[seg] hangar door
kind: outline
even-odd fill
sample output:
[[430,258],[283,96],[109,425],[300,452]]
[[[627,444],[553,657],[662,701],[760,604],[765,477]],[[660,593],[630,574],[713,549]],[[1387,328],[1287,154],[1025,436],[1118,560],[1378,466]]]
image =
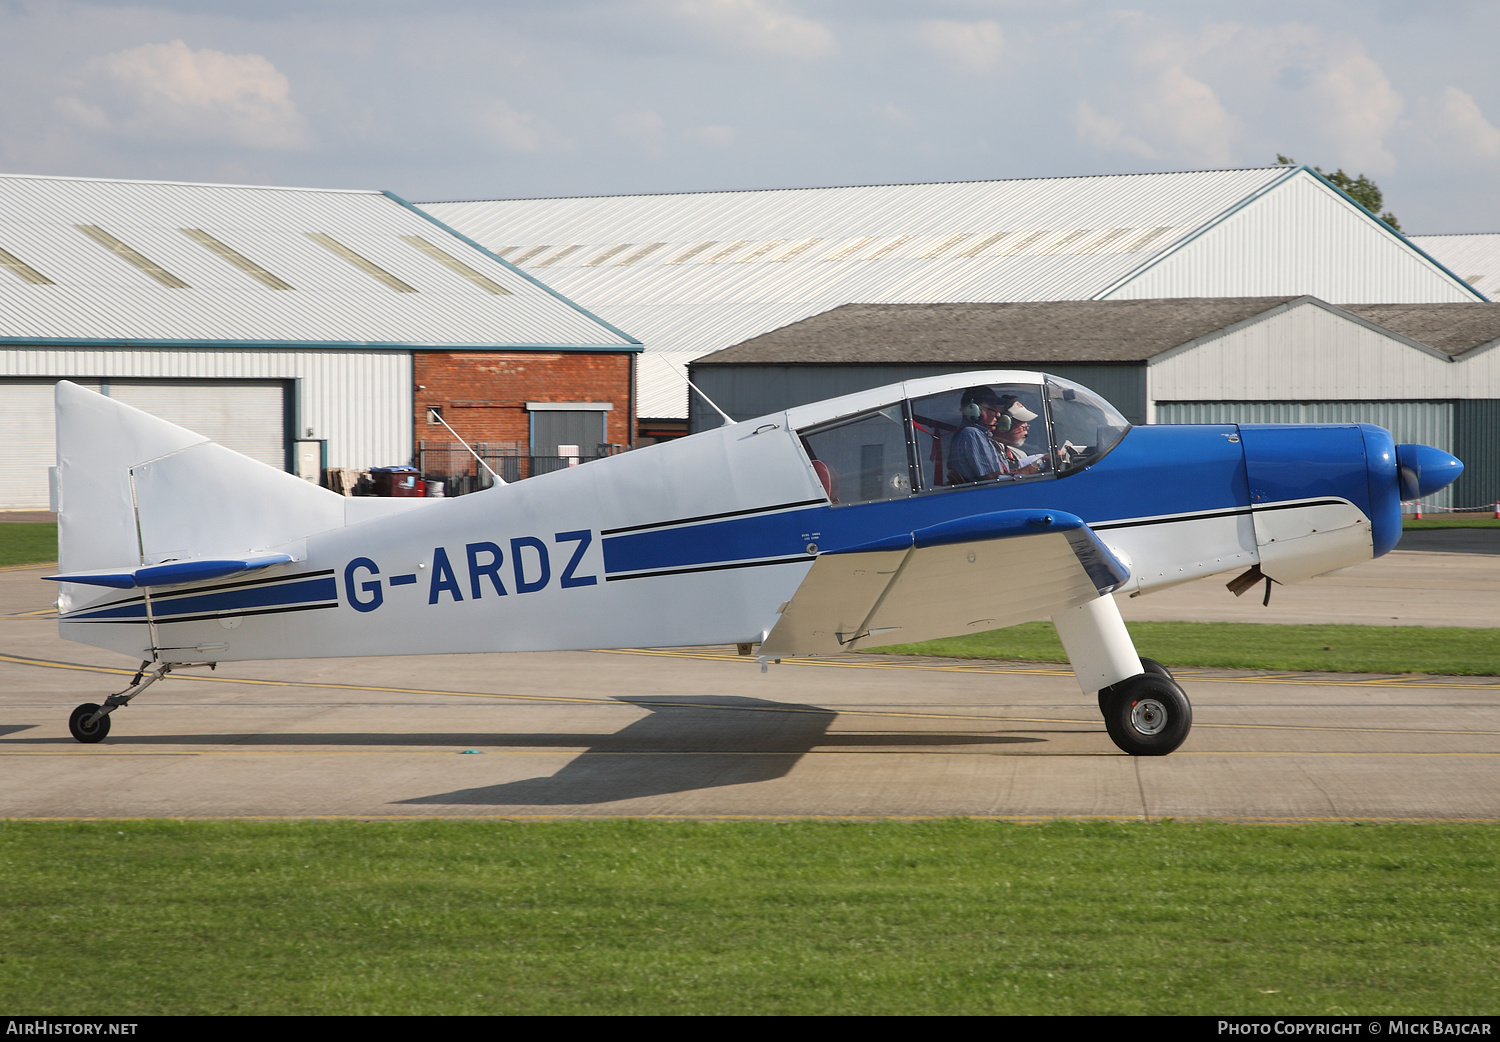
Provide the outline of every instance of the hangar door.
[[[1219,401],[1215,402],[1158,402],[1156,406],[1157,423],[1369,423],[1388,429],[1397,444],[1410,443],[1424,444],[1450,452],[1454,452],[1454,410],[1452,401],[1348,401],[1248,402]],[[1423,502],[1433,506],[1452,506],[1452,485]]]
[[[71,381],[197,432],[225,446],[281,470],[286,470],[290,397],[288,381],[249,381],[95,380],[75,379]],[[0,415],[5,418],[5,438],[0,439],[0,509],[48,509],[47,468],[55,463],[53,380],[0,379]]]

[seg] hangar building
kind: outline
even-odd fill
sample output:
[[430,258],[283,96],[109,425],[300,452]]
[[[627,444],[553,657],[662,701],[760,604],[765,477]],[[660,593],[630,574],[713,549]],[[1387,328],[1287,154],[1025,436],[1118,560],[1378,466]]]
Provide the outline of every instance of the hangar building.
[[664,431],[688,415],[688,391],[681,372],[688,361],[849,302],[920,303],[1311,295],[1334,303],[1484,301],[1486,297],[1362,208],[1309,167],[1274,168],[953,183],[667,194],[642,196],[424,203],[424,209],[643,341],[637,407]]
[[49,500],[45,469],[54,462],[52,385],[67,378],[193,429],[271,465],[319,478],[324,468],[363,468],[411,461],[418,430],[449,434],[425,422],[431,405],[468,440],[519,443],[533,454],[565,440],[589,446],[630,441],[634,340],[389,193],[0,175],[0,414],[6,417],[6,438],[0,442],[0,508],[45,508]]
[[[738,421],[804,403],[910,378],[982,368],[1042,370],[1084,384],[1111,401],[1133,422],[1371,422],[1391,430],[1398,442],[1420,442],[1452,452],[1466,462],[1465,474],[1430,505],[1474,507],[1500,499],[1500,304],[1464,303],[1335,306],[1307,295],[1294,297],[1038,302],[987,304],[850,304],[784,327],[696,361],[690,367],[693,381]],[[721,418],[694,401],[695,429],[718,426]]]

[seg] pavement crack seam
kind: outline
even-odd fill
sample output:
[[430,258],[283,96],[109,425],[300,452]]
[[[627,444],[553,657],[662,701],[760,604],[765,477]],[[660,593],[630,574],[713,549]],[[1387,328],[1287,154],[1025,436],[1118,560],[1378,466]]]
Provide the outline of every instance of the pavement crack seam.
[[1148,822],[1152,821],[1140,771],[1141,757],[1131,757],[1139,796],[1141,803],[1143,820]]

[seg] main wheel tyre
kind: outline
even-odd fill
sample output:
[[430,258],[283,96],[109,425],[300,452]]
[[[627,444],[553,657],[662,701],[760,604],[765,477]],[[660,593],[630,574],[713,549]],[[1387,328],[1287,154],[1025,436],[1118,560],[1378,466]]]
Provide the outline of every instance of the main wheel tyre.
[[[1175,684],[1175,677],[1165,666],[1156,660],[1142,657],[1140,660],[1145,673],[1156,675],[1167,679]],[[1107,706],[1111,695],[1115,688],[1121,686],[1119,684],[1101,689],[1098,693],[1098,701],[1101,714],[1107,716]]]
[[1191,729],[1191,706],[1186,696],[1174,681],[1153,673],[1143,673],[1112,686],[1104,711],[1105,724],[1111,738],[1120,749],[1132,755],[1165,755],[1180,747]]
[[1156,660],[1143,657],[1140,659],[1144,672],[1153,674],[1164,677],[1175,682],[1175,678],[1168,668]]
[[102,716],[91,724],[85,724],[87,720],[102,708],[99,704],[87,703],[77,707],[72,713],[69,720],[69,729],[74,738],[81,743],[90,744],[102,741],[110,732],[110,715]]

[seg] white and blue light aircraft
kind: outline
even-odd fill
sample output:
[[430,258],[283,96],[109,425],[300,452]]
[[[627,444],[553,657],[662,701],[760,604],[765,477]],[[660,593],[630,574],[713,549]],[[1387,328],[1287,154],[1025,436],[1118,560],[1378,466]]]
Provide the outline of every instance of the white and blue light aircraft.
[[[171,670],[232,660],[733,644],[766,660],[826,655],[1052,619],[1084,693],[1097,692],[1109,735],[1124,752],[1157,756],[1178,748],[1191,727],[1191,704],[1167,669],[1138,655],[1113,598],[1228,572],[1232,591],[1300,581],[1390,552],[1401,535],[1401,503],[1447,486],[1463,469],[1452,455],[1426,446],[1395,445],[1386,430],[1368,425],[1131,426],[1114,407],[1083,387],[1041,372],[987,371],[924,378],[823,401],[451,500],[349,499],[237,454],[194,433],[64,381],[56,389],[60,635],[144,660],[127,690],[73,710],[69,729],[81,743],[106,737],[113,713]],[[1009,472],[966,476],[954,450],[977,421],[991,440],[1015,418]],[[975,393],[1010,410],[998,421],[974,408]]]

